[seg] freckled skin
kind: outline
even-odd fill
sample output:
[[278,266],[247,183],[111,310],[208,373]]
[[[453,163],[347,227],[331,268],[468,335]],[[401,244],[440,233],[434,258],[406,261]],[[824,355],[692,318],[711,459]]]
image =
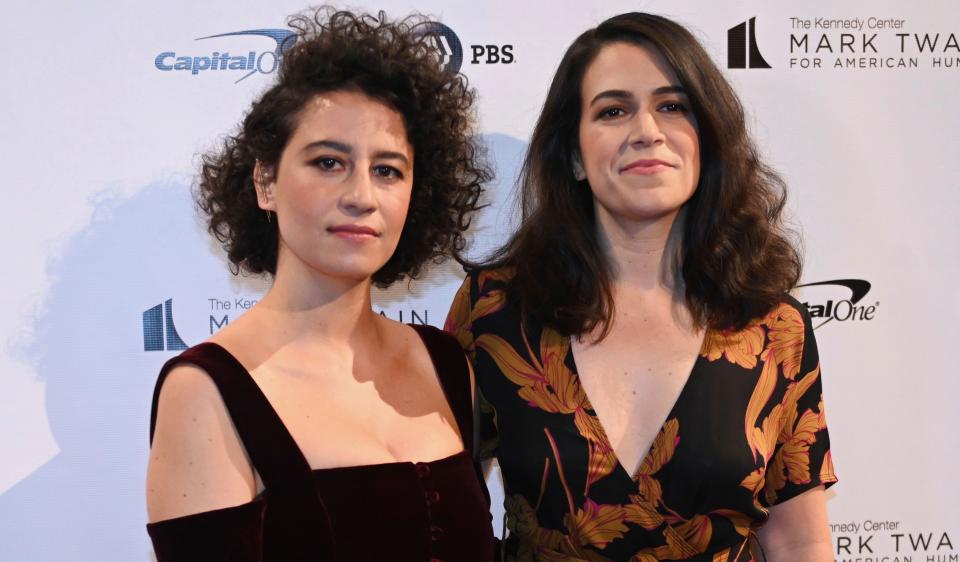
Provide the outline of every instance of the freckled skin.
[[[277,278],[284,274],[280,270],[286,268],[296,275],[315,273],[357,281],[366,279],[386,263],[397,247],[412,193],[414,155],[400,114],[381,103],[356,92],[335,91],[315,97],[302,112],[299,124],[281,155],[277,169],[266,171],[270,180],[258,186],[260,208],[276,213],[280,235]],[[330,228],[339,225],[359,225],[370,228],[377,234],[367,239],[351,239],[331,232]]]
[[[414,329],[374,313],[370,294],[372,275],[388,261],[396,248],[405,222],[413,184],[414,152],[399,112],[355,91],[335,91],[316,96],[297,116],[297,124],[274,169],[257,163],[253,176],[258,203],[278,226],[280,236],[276,274],[266,296],[208,340],[227,349],[244,365],[279,416],[311,467],[320,469],[401,461],[428,461],[448,457],[464,449],[429,353]],[[249,502],[265,488],[244,450],[222,398],[209,376],[198,367],[183,364],[169,372],[160,395],[152,459],[148,472],[148,515],[153,522]]]

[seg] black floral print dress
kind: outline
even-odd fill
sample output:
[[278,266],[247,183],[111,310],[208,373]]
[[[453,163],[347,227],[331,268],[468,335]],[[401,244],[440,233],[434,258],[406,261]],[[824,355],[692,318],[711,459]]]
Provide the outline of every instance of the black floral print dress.
[[507,521],[506,559],[520,561],[615,561],[648,562],[671,560],[742,562],[753,560],[757,549],[750,535],[767,520],[770,507],[812,488],[836,482],[822,400],[819,360],[810,320],[804,307],[788,295],[777,308],[738,331],[709,331],[688,380],[637,472],[631,475],[621,465],[579,381],[568,338],[541,326],[523,325],[518,310],[507,303],[504,292],[509,270],[475,270],[464,282],[453,303],[445,328],[456,336],[473,362],[480,401],[480,457],[497,457],[504,478]]

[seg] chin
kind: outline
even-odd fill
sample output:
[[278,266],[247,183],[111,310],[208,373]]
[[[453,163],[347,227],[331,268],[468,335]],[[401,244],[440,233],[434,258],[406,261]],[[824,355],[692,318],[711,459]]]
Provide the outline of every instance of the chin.
[[334,278],[359,282],[366,281],[376,273],[386,262],[376,261],[367,262],[327,263],[314,268],[323,275]]
[[656,209],[647,207],[648,208],[640,208],[626,209],[622,212],[614,215],[615,220],[635,224],[648,224],[661,221],[665,219],[671,219],[676,216],[679,208],[673,207]]

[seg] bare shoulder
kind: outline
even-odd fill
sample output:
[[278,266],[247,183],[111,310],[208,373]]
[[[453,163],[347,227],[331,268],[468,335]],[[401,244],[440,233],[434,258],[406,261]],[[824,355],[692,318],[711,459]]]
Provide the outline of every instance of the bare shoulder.
[[149,518],[151,522],[242,504],[252,500],[256,492],[256,483],[253,471],[216,385],[202,368],[185,364],[172,369],[163,383],[157,407],[157,416],[147,476],[147,499]]
[[387,318],[378,315],[378,328],[383,339],[383,342],[387,349],[397,352],[408,352],[419,350],[425,354],[426,350],[421,342],[421,338],[417,331],[413,326]]

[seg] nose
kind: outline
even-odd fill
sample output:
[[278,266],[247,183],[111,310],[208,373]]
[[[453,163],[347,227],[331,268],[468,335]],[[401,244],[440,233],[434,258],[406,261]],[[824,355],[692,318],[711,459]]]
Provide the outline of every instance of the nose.
[[664,142],[665,138],[663,133],[660,128],[655,114],[651,111],[640,111],[636,115],[633,121],[629,134],[628,142],[632,145],[650,146]]
[[375,196],[375,187],[372,179],[369,174],[355,173],[344,183],[340,199],[340,206],[346,213],[352,216],[362,216],[373,212],[377,207],[377,200]]

